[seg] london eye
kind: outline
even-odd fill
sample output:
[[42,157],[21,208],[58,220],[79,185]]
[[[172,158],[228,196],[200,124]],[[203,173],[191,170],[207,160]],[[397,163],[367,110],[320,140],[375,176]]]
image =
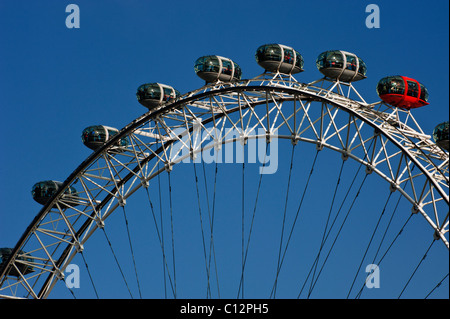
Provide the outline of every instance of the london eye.
[[[413,109],[428,106],[429,95],[425,85],[409,77],[388,75],[375,85],[380,101],[368,102],[357,89],[358,81],[369,81],[367,73],[369,68],[361,57],[343,50],[330,50],[319,54],[315,62],[323,77],[309,83],[302,83],[295,78],[305,72],[302,52],[286,45],[271,43],[258,47],[254,56],[264,73],[248,79],[243,78],[245,67],[222,55],[204,55],[194,62],[194,71],[206,84],[186,94],[153,78],[136,89],[136,99],[145,112],[120,129],[111,127],[106,123],[95,123],[81,132],[81,142],[93,152],[63,181],[51,180],[37,181],[31,190],[31,196],[42,207],[14,247],[0,249],[0,296],[46,299],[64,281],[66,268],[74,262],[85,266],[89,275],[101,266],[89,263],[89,255],[108,254],[109,266],[116,268],[126,296],[139,297],[146,289],[151,297],[182,297],[199,296],[189,292],[190,280],[200,281],[204,287],[200,296],[213,297],[309,297],[320,280],[329,258],[338,253],[333,249],[343,229],[359,230],[357,224],[345,227],[349,216],[358,215],[364,220],[370,220],[366,228],[351,234],[357,246],[351,274],[345,279],[345,297],[360,297],[364,292],[365,281],[360,278],[366,264],[385,265],[396,243],[411,220],[422,219],[420,235],[429,240],[430,246],[441,245],[449,251],[449,221],[448,122],[437,122],[434,132],[423,131]],[[139,272],[136,267],[138,258],[159,264],[158,285],[144,282],[145,272]],[[124,267],[114,248],[114,235],[120,232],[119,246],[129,246],[132,279],[124,273]],[[300,274],[291,257],[303,253],[300,243],[312,248]],[[373,194],[373,201],[354,208],[360,191]],[[283,184],[269,188],[272,174],[283,174]],[[327,182],[314,180],[314,171],[327,170]],[[132,216],[142,224],[141,236],[132,231]],[[298,236],[300,223],[313,233],[301,240]],[[221,273],[234,271],[235,282],[231,283],[221,278]],[[179,192],[191,194],[192,202],[178,202]],[[320,202],[307,203],[310,192],[319,193]],[[254,250],[267,251],[267,260],[254,256]],[[193,230],[184,219],[196,218],[198,225]],[[365,211],[374,206],[377,216],[364,216]],[[395,227],[390,222],[400,213],[403,217]],[[200,261],[201,267],[190,265],[192,255]],[[395,211],[400,200],[408,210]],[[223,223],[227,233],[217,231],[218,223]],[[264,269],[265,273],[254,278],[255,269]],[[98,296],[94,276],[91,289]],[[101,249],[97,247],[100,240],[106,243]],[[417,261],[426,252],[417,252]],[[119,231],[115,222],[127,229]],[[259,293],[249,293],[254,286]],[[369,249],[377,250],[370,257]],[[220,207],[217,201],[223,195]]]

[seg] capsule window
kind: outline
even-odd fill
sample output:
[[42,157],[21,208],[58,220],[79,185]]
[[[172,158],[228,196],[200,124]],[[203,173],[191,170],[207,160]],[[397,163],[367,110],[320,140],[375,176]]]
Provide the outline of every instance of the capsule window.
[[103,127],[93,126],[95,127],[90,127],[86,129],[85,130],[83,136],[83,141],[86,142],[101,142],[106,140],[106,133]]
[[405,91],[405,87],[403,79],[399,78],[388,78],[387,80],[390,84],[390,87],[389,85],[387,94],[399,94],[403,95]]
[[355,56],[351,55],[346,55],[346,69],[354,71],[357,71],[357,61]]
[[232,62],[227,60],[222,60],[222,73],[228,75],[232,76],[233,69]]
[[294,64],[294,54],[293,50],[285,48],[284,51],[284,62],[290,64]]
[[242,73],[242,71],[240,67],[235,62],[234,65],[234,69],[235,67],[234,74],[234,78],[239,79],[241,79]]
[[55,192],[56,190],[56,186],[52,183],[40,182],[35,185],[32,190],[32,196],[35,197],[48,197],[52,196]]
[[384,78],[380,80],[377,85],[377,91],[378,95],[383,95],[388,93],[388,86],[389,84],[387,79],[385,78]]
[[281,61],[282,59],[282,52],[281,48],[277,45],[269,45],[265,47],[264,48],[264,57],[263,62],[264,60]]
[[299,69],[303,69],[303,66],[304,62],[302,56],[298,51],[295,51],[296,55],[296,57],[295,66],[301,68]]
[[321,69],[325,67],[326,58],[327,52],[322,52],[324,53],[321,53],[318,57],[316,61],[316,65],[318,69]]
[[114,130],[108,129],[108,130],[109,138],[111,138],[117,134],[119,132]]
[[164,95],[163,97],[163,101],[169,101],[171,98],[173,93],[171,89],[169,88],[164,87],[163,89]]
[[399,77],[387,77],[379,81],[377,88],[377,91],[379,95],[390,94],[398,94],[403,95],[404,93],[405,87],[403,79]]
[[329,52],[326,57],[326,63],[324,63],[324,67],[330,67],[343,68],[344,64],[343,55],[339,52]]
[[442,123],[437,126],[436,127],[433,132],[433,138],[435,142],[439,142],[443,140],[448,140],[449,138],[449,122],[446,122]]
[[420,99],[426,102],[428,101],[429,95],[428,91],[427,91],[426,87],[421,84],[420,83],[420,89],[421,91],[420,95]]
[[102,129],[94,129],[90,132],[89,137],[90,137],[89,140],[92,141],[105,141],[106,139],[106,132]]
[[366,65],[362,59],[358,58],[359,65],[358,72],[359,73],[363,75],[366,75],[367,71],[367,69]]
[[161,91],[158,85],[151,85],[153,86],[148,86],[146,90],[146,98],[149,99],[154,99],[159,100],[161,96]]
[[419,93],[419,88],[416,82],[411,81],[407,81],[408,88],[407,91],[407,95],[413,97],[418,97]]
[[203,71],[204,71],[204,67],[203,62],[205,61],[205,57],[204,57],[197,59],[195,65],[194,64],[194,69],[196,73]]
[[209,61],[208,60],[205,66],[206,67],[205,71],[208,72],[213,72],[218,73],[220,70],[220,64],[218,59],[214,57],[215,58],[211,58]]
[[218,73],[220,70],[220,64],[218,58],[214,56],[206,56],[208,57],[203,57],[197,60],[197,62],[195,66],[194,67],[196,72],[213,72]]

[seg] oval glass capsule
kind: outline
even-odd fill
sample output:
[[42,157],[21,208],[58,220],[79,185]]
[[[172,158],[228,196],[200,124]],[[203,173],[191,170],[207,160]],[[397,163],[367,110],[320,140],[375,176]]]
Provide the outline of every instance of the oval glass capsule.
[[449,151],[449,121],[447,121],[437,125],[433,131],[433,138],[436,144],[448,151]]
[[230,59],[223,57],[215,55],[210,55],[201,57],[196,60],[194,65],[194,69],[197,75],[208,83],[212,83],[218,81],[228,82],[232,81],[236,81],[240,80],[242,75],[242,71],[239,65]]
[[[62,187],[63,183],[57,181],[49,180],[47,181],[42,181],[37,183],[33,185],[31,193],[34,200],[40,204],[44,205],[56,194],[58,190]],[[63,193],[68,197],[77,198],[78,196],[77,192],[74,187],[71,187]],[[68,203],[75,206],[77,204],[67,200]]]
[[290,47],[284,45],[278,44],[266,44],[259,47],[256,52],[255,56],[257,63],[267,71],[272,73],[295,74],[303,71],[304,60],[301,54],[297,51]]
[[[82,141],[84,145],[93,150],[96,150],[105,144],[114,136],[119,133],[119,130],[115,128],[102,125],[96,125],[85,128],[82,133]],[[128,138],[123,138],[118,141],[116,146],[121,147],[125,147],[130,144]]]
[[426,87],[414,79],[403,76],[390,76],[382,78],[378,83],[376,90],[380,98],[387,104],[405,109],[409,109],[421,107],[429,104],[428,101],[429,95]]
[[366,78],[367,68],[363,60],[355,55],[355,54],[339,50],[334,50],[330,51],[326,51],[320,54],[316,60],[316,65],[319,71],[327,77],[345,82],[352,82],[364,79]]
[[148,84],[143,84],[138,87],[136,95],[138,102],[142,105],[146,107],[150,110],[160,106],[165,103],[178,98],[181,94],[171,86],[159,83],[146,83]]

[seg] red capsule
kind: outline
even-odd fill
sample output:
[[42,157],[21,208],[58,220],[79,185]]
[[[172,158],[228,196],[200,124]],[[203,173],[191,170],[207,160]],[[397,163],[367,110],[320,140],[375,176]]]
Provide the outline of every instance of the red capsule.
[[426,87],[414,79],[403,76],[389,76],[381,79],[378,83],[377,88],[377,92],[380,98],[386,103],[400,108],[409,109],[421,107],[429,104],[428,99],[429,95]]

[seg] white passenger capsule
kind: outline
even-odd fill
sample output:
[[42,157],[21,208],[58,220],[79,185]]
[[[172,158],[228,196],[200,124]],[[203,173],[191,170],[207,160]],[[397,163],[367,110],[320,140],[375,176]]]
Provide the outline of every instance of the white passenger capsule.
[[278,44],[266,44],[259,47],[256,52],[255,56],[257,63],[267,71],[275,73],[277,72],[285,74],[293,74],[298,73],[303,71],[303,67],[304,63],[302,55],[297,51],[290,47],[284,45]]
[[149,109],[155,108],[167,102],[175,99],[180,96],[180,93],[171,86],[159,83],[149,83],[147,84],[143,84],[138,87],[136,95],[138,102]]
[[194,66],[195,71],[197,75],[208,83],[219,81],[228,82],[235,80],[240,80],[242,73],[241,69],[238,64],[227,58],[215,55],[208,56],[204,56],[197,59]]
[[339,80],[344,82],[348,82],[357,81],[366,78],[367,69],[364,61],[352,53],[348,52],[337,50],[323,52],[319,55],[316,61],[316,65],[320,72],[329,78]]

